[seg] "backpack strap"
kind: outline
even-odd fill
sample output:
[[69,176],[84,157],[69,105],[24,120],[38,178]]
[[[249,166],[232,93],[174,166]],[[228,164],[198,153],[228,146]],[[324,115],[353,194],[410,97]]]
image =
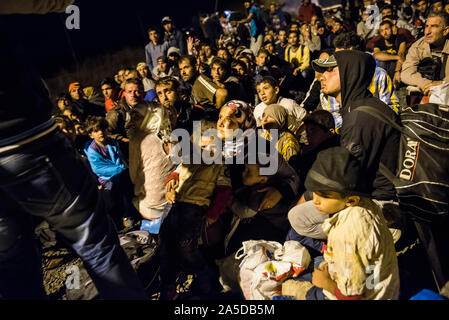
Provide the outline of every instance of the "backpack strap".
[[[364,112],[389,125],[396,129],[397,130],[402,134],[404,130],[402,126],[398,124],[386,116],[376,108],[375,108],[371,106],[362,106],[355,109]],[[395,174],[381,162],[379,164],[379,172],[384,176],[391,182],[395,185],[396,178]]]
[[404,130],[403,127],[388,117],[379,110],[377,108],[370,106],[361,106],[354,110],[355,111],[361,111],[366,113],[387,124],[391,126],[400,132],[403,133]]

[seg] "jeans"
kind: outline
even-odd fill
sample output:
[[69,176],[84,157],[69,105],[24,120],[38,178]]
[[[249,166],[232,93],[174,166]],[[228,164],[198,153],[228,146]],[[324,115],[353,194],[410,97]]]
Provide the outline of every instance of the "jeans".
[[291,228],[288,233],[286,237],[285,241],[292,241],[290,240],[296,241],[300,243],[305,247],[306,247],[311,255],[311,256],[315,256],[318,254],[322,254],[321,251],[323,250],[324,242],[320,240],[300,235],[292,228]]
[[64,241],[80,256],[102,299],[145,299],[146,295],[143,287],[119,243],[117,232],[111,219],[105,212],[103,203],[98,200],[98,192],[94,176],[90,172],[87,163],[79,156],[66,137],[57,129],[51,133],[11,151],[0,154],[0,298],[11,299],[41,299],[46,297],[43,285],[41,258],[33,232],[31,216],[43,217],[59,233]]
[[328,235],[323,231],[322,226],[323,222],[330,216],[321,213],[318,211],[312,201],[308,201],[290,209],[288,216],[291,225],[296,232],[301,235],[315,239],[326,240]]

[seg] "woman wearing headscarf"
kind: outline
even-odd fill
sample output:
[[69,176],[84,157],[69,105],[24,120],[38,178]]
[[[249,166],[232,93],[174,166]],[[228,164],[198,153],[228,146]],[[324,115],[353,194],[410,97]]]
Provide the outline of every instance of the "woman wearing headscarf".
[[[288,115],[287,111],[282,105],[272,104],[265,108],[262,119],[262,127],[265,131],[262,135],[269,141],[276,140],[276,148],[286,161],[289,161],[290,157],[297,154],[300,149],[300,145],[295,135],[288,130]],[[271,130],[277,130],[277,135],[276,132]]]
[[[277,241],[282,241],[286,235],[288,223],[286,216],[289,207],[296,198],[297,194],[297,186],[299,182],[297,175],[294,171],[276,150],[273,142],[265,139],[255,132],[256,122],[250,106],[242,101],[231,100],[221,108],[217,126],[218,136],[224,140],[223,154],[227,164],[231,161],[229,157],[233,158],[232,164],[228,164],[231,177],[233,199],[230,208],[229,214],[225,214],[220,218],[225,235],[225,254],[231,253],[239,249],[243,241],[251,239],[263,239]],[[266,173],[263,169],[273,168],[272,173]],[[263,163],[262,159],[270,159],[269,163]],[[236,130],[241,129],[240,133]]]

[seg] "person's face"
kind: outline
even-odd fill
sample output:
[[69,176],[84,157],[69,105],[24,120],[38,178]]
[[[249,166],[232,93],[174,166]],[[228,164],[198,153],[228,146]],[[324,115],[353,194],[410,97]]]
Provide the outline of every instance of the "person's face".
[[444,9],[447,14],[449,14],[449,3],[445,5]]
[[217,52],[217,56],[225,61],[226,61],[230,58],[228,53],[227,50],[224,50],[222,49]]
[[195,70],[190,63],[190,61],[186,60],[182,60],[179,64],[180,72],[182,79],[186,82],[192,80],[194,80],[193,79],[195,75]]
[[324,72],[322,77],[321,80],[321,86],[323,90],[323,93],[335,97],[340,93],[341,89],[340,76],[338,67],[333,67],[335,68],[330,68]]
[[217,135],[222,139],[226,139],[233,138],[235,134],[234,130],[239,129],[239,124],[234,112],[231,108],[227,106],[223,106],[220,110],[219,117],[217,124]]
[[242,57],[240,60],[245,63],[245,64],[247,68],[247,70],[251,70],[251,65],[249,59],[245,57]]
[[159,39],[159,35],[157,31],[153,30],[149,31],[149,38],[151,42],[156,43],[157,43]]
[[168,69],[168,65],[166,61],[159,59],[161,60],[157,60],[158,67],[159,71],[166,73],[167,69]]
[[278,37],[278,38],[281,43],[285,43],[287,40],[287,34],[285,30],[281,30],[280,32],[279,30]]
[[265,53],[258,53],[260,54],[256,56],[256,64],[261,67],[265,66],[269,61],[269,56]]
[[270,34],[266,34],[263,40],[264,42],[267,41],[272,41],[274,40],[272,35]]
[[203,49],[203,51],[207,58],[210,58],[208,57],[212,56],[212,50],[210,46],[204,46]]
[[335,22],[333,25],[334,32],[339,32],[342,28],[342,26],[339,22]]
[[242,65],[236,64],[238,65],[235,65],[233,69],[236,74],[241,77],[243,77],[245,75],[245,71],[244,67],[240,66]]
[[120,82],[120,83],[124,81],[124,78],[125,70],[119,70],[118,75]]
[[269,83],[263,82],[258,85],[256,89],[259,97],[263,103],[267,105],[275,103],[277,99],[277,96],[279,92],[279,87],[272,87]]
[[260,175],[260,169],[258,164],[246,164],[245,167],[244,171],[242,173],[242,181],[245,186],[250,186],[255,185],[261,183],[266,183],[268,179],[268,177]]
[[365,22],[366,22],[370,15],[369,14],[367,11],[364,11],[362,14],[362,21]]
[[298,35],[295,33],[290,33],[288,39],[288,41],[289,45],[293,45],[294,46],[298,44]]
[[60,110],[64,110],[69,104],[69,101],[68,100],[64,98],[65,99],[62,99],[58,100],[58,104],[57,102],[58,107]]
[[167,32],[171,32],[173,29],[173,24],[172,22],[168,22],[164,24],[163,23],[163,27]]
[[96,130],[98,131],[93,131],[89,134],[90,138],[95,140],[95,142],[102,144],[105,142],[107,136],[105,131],[101,130]]
[[301,26],[300,30],[301,34],[305,35],[306,34],[310,33],[309,30],[309,26],[306,24],[305,24]]
[[427,2],[425,1],[420,1],[417,5],[416,9],[420,12],[423,13],[426,11],[427,7]]
[[79,86],[75,86],[70,92],[71,97],[75,100],[77,100],[81,99],[82,94],[81,92],[81,88]]
[[148,75],[148,71],[147,67],[143,66],[139,66],[137,69],[137,70],[142,78],[146,78]]
[[272,43],[268,43],[264,46],[265,50],[267,50],[270,54],[274,54],[274,47]]
[[313,27],[315,25],[317,20],[318,20],[318,17],[315,15],[314,15],[311,17],[311,22],[310,23]]
[[103,95],[106,98],[104,99],[109,99],[111,97],[112,93],[112,89],[111,85],[107,84],[104,84],[101,88]]
[[80,123],[78,123],[74,125],[75,134],[78,135],[84,135],[85,133],[85,131],[83,127]]
[[230,55],[233,56],[235,52],[235,50],[234,46],[230,45],[226,47],[228,48],[227,49]]
[[325,32],[325,27],[323,26],[319,27],[317,30],[317,34],[319,35],[323,35]]
[[440,13],[438,12],[443,12],[444,9],[443,4],[442,2],[437,2],[433,4],[432,5],[432,10],[435,12]]
[[244,7],[247,9],[249,9],[251,5],[250,1],[245,1],[244,3]]
[[407,21],[409,21],[411,19],[411,15],[407,15],[404,11],[402,14],[404,19]]
[[387,24],[383,24],[385,25],[380,26],[379,32],[380,34],[385,40],[389,40],[391,38],[392,32],[391,27]]
[[341,197],[339,193],[333,192],[327,191],[329,192],[313,192],[313,203],[319,212],[324,215],[333,214],[341,211],[346,208],[347,204],[347,200]]
[[297,31],[298,33],[299,29],[299,25],[295,23],[291,25],[290,30],[291,31]]
[[276,6],[274,4],[270,4],[269,8],[270,12],[270,13],[274,14],[276,10]]
[[382,10],[382,12],[381,12],[383,17],[392,15],[392,10],[389,8],[385,8],[387,9]]
[[216,82],[221,82],[225,80],[225,71],[220,64],[213,64],[211,68],[211,73],[212,79]]
[[322,128],[319,126],[309,123],[305,124],[305,128],[307,136],[308,145],[307,146],[309,150],[313,150],[315,149],[325,141],[333,135],[330,131],[326,131]]
[[130,83],[126,85],[125,84],[124,92],[124,96],[127,103],[132,107],[143,101],[143,90],[139,86],[139,85],[134,84]]
[[156,87],[156,93],[158,97],[159,101],[164,107],[169,108],[175,106],[175,102],[179,101],[179,96],[176,91],[173,87],[172,85],[160,85]]
[[125,76],[124,77],[125,80],[134,78],[138,78],[139,77],[138,72],[137,70],[132,70],[128,72],[127,72]]
[[441,17],[431,17],[427,19],[425,27],[425,41],[429,44],[435,44],[433,45],[439,44],[444,41],[445,37],[449,34],[449,26],[444,26],[444,23]]

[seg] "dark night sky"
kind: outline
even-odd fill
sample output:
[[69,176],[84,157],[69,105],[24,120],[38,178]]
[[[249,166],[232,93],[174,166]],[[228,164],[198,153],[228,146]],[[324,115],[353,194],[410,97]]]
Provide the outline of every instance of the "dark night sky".
[[[74,60],[68,39],[70,40],[76,56],[80,60],[93,55],[117,50],[129,46],[142,46],[142,50],[148,41],[146,31],[150,25],[159,25],[163,16],[167,15],[171,16],[179,28],[184,28],[191,25],[192,17],[201,11],[210,12],[214,10],[215,0],[159,0],[76,0],[74,4],[80,8],[80,30],[66,30],[65,21],[69,15],[64,13],[59,14],[51,13],[43,16],[37,15],[18,16],[18,23],[16,28],[17,34],[25,43],[30,56],[44,77],[51,75],[60,69],[74,64]],[[237,2],[233,7],[244,8],[240,1],[222,0],[218,2],[220,10],[226,9],[231,4]]]

